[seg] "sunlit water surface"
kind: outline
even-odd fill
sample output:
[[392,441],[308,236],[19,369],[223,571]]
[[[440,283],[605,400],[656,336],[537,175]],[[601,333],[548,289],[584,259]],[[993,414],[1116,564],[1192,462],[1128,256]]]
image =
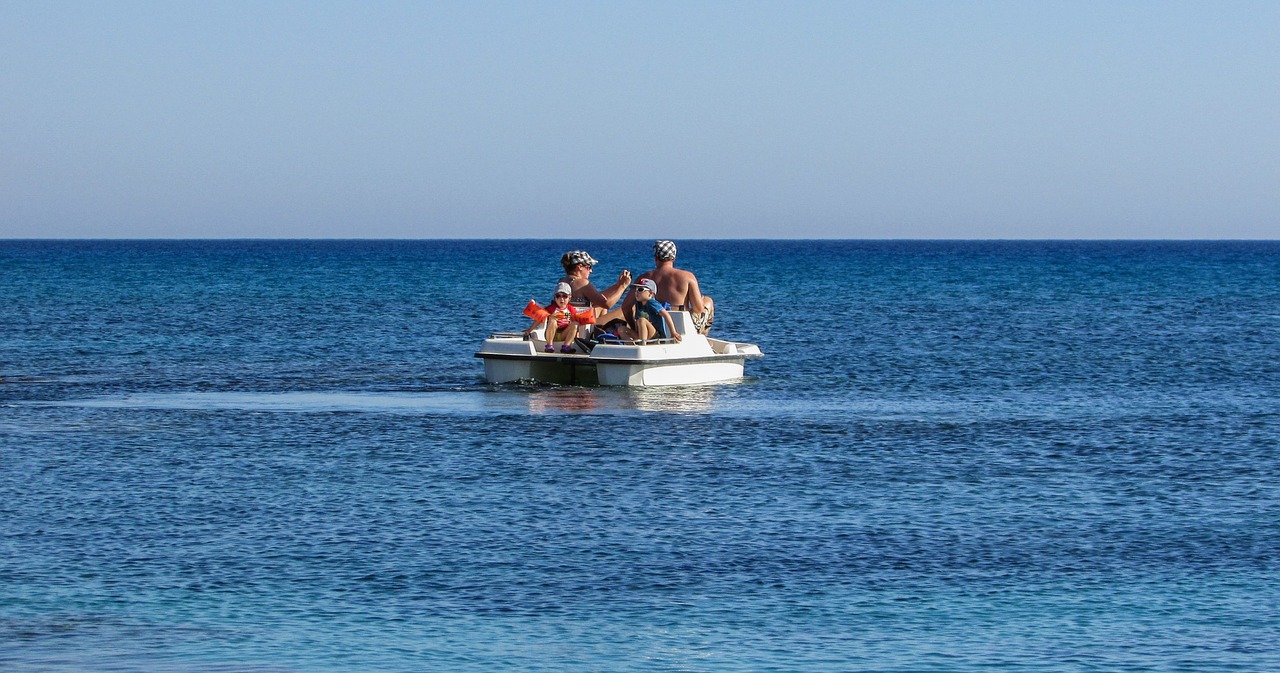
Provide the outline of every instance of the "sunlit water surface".
[[474,351],[485,333],[520,327],[523,302],[548,293],[560,253],[581,245],[603,262],[595,280],[644,267],[649,242],[346,242],[0,242],[0,292],[8,305],[0,336],[0,671],[1260,671],[1280,668],[1280,244],[1266,243],[890,243],[681,241],[681,257],[719,302],[718,333],[760,344],[768,357],[748,363],[748,379],[731,385],[644,390],[485,385]]

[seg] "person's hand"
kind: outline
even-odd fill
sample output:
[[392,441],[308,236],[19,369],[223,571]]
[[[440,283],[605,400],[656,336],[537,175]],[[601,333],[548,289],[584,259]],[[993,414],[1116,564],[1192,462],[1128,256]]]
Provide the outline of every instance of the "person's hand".
[[677,332],[674,336],[674,340],[677,342],[681,342],[682,341],[682,337],[683,336],[678,333]]
[[623,269],[619,276],[619,282],[630,283],[631,277],[631,272],[627,269]]

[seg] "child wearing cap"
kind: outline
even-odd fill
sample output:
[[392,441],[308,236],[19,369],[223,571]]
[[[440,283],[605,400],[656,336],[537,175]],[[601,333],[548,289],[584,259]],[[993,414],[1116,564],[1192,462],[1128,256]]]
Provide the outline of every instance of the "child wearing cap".
[[657,285],[652,279],[643,278],[632,285],[634,302],[630,308],[629,322],[634,326],[634,335],[640,342],[656,338],[664,339],[671,338],[677,342],[681,341],[681,336],[676,330],[674,322],[665,306],[656,300]]
[[555,342],[561,342],[560,352],[568,354],[575,353],[576,349],[573,344],[578,332],[579,324],[594,324],[594,317],[590,309],[580,309],[568,304],[573,290],[566,282],[557,283],[552,303],[542,307],[538,306],[536,300],[531,300],[524,313],[534,320],[534,324],[522,332],[526,335],[531,334],[537,326],[545,320],[546,326],[544,334],[546,344],[543,352],[551,353],[555,352]]

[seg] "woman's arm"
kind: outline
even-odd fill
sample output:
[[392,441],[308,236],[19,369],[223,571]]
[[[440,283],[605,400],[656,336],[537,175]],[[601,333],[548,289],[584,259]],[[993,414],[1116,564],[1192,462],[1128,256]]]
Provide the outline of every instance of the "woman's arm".
[[601,293],[598,292],[604,304],[599,304],[592,304],[607,310],[619,301],[631,281],[631,275],[629,270],[624,269],[620,274],[616,282]]
[[594,287],[594,285],[589,282],[577,289],[577,292],[587,299],[592,307],[608,308],[607,297]]

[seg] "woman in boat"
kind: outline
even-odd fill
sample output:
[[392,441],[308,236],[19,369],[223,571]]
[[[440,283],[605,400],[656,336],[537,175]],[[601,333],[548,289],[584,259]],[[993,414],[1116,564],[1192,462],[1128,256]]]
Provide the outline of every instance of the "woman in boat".
[[589,280],[593,267],[599,263],[584,250],[574,250],[564,254],[560,261],[564,269],[565,276],[559,281],[569,284],[572,289],[571,304],[577,307],[591,309],[597,319],[609,312],[610,308],[619,302],[631,281],[631,274],[629,270],[623,269],[616,282],[603,291],[598,290]]

